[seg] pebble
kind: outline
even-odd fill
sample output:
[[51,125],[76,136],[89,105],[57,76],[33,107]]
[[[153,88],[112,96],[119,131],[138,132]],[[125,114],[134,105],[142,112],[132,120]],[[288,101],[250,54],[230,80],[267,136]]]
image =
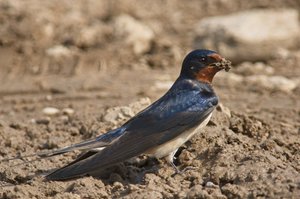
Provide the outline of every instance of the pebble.
[[70,108],[64,108],[62,111],[63,114],[70,116],[74,114],[75,113],[74,109]]
[[211,188],[217,188],[218,186],[219,185],[215,185],[213,182],[209,181],[205,184],[206,187]]
[[60,45],[55,45],[57,46],[54,46],[48,49],[47,50],[46,52],[48,56],[55,57],[53,58],[69,57],[72,53],[70,49],[64,46]]
[[48,125],[50,123],[51,119],[50,117],[44,117],[46,118],[34,119],[32,121],[37,124],[41,124]]
[[56,115],[61,111],[59,109],[52,107],[46,107],[41,111],[46,115]]

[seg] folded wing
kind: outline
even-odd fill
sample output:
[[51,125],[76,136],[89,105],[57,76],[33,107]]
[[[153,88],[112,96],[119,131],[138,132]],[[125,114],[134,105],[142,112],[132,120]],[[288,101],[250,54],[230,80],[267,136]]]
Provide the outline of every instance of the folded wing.
[[103,149],[103,150],[84,159],[76,160],[68,165],[48,175],[46,178],[50,180],[64,180],[81,176],[93,173],[98,170],[106,168],[135,156],[139,155],[151,148],[159,145],[175,138],[188,129],[194,127],[206,119],[209,114],[213,111],[218,102],[218,100],[212,90],[208,92],[204,89],[198,88],[194,86],[182,89],[177,86],[176,89],[170,89],[168,93],[156,102],[123,125],[124,132],[115,142]]

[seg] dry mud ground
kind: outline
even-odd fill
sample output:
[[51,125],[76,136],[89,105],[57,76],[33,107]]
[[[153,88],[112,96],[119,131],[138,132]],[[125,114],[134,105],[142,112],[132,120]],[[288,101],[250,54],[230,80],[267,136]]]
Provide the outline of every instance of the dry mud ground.
[[[181,61],[185,54],[192,49],[193,26],[201,17],[254,8],[283,7],[300,8],[298,1],[215,1],[192,1],[185,5],[178,1],[154,1],[150,3],[130,1],[40,1],[36,0],[22,1],[6,1],[0,0],[0,9],[0,157],[4,158],[22,154],[29,154],[42,150],[49,150],[68,145],[99,135],[121,124],[136,112],[149,103],[148,98],[153,102],[164,93],[179,73]],[[179,175],[173,176],[173,169],[162,161],[150,160],[144,157],[139,163],[122,163],[100,178],[87,177],[63,182],[46,182],[41,175],[67,163],[76,157],[77,153],[72,153],[29,163],[20,160],[0,162],[0,198],[187,198],[300,198],[300,140],[299,136],[300,110],[300,90],[299,86],[289,92],[271,88],[257,84],[239,83],[233,78],[227,78],[232,74],[239,74],[242,79],[249,71],[240,72],[240,64],[236,64],[230,73],[222,72],[215,77],[214,86],[222,104],[214,113],[212,120],[205,129],[182,147],[177,155],[177,164],[181,167],[192,166],[196,168]],[[153,29],[155,36],[148,51],[141,54],[132,52],[132,48],[114,34],[111,25],[115,17],[121,14],[129,14]],[[299,78],[300,51],[288,51],[285,56],[272,59],[262,65],[272,67],[274,74],[293,79]],[[66,56],[60,59],[51,57],[47,50],[57,45],[67,47]],[[41,111],[46,107],[54,107],[62,111],[50,117]],[[121,114],[109,114],[116,105]],[[100,32],[93,33],[95,24],[101,26]],[[75,112],[66,111],[62,112],[65,107]],[[88,33],[80,31],[89,29]]]

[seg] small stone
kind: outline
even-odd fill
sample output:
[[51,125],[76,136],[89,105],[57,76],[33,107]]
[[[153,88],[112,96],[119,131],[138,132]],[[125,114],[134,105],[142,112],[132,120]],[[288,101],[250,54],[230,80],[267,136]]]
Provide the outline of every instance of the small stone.
[[47,50],[46,52],[48,56],[52,57],[57,59],[63,57],[68,57],[72,54],[70,49],[66,47],[59,45],[55,46],[54,46],[48,49]]
[[218,186],[219,185],[215,185],[213,182],[209,181],[205,184],[206,187],[211,188],[217,188]]
[[46,117],[44,118],[36,119],[35,122],[37,124],[41,124],[48,125],[50,123],[51,119],[50,117]]
[[56,115],[61,111],[59,109],[52,107],[46,107],[41,111],[46,115]]
[[73,110],[75,109],[69,108],[64,108],[62,111],[62,113],[69,116],[73,115],[75,111]]

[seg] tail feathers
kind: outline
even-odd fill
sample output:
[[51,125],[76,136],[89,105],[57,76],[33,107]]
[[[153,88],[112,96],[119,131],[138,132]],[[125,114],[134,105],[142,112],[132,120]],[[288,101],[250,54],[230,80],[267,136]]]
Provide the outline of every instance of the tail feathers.
[[93,157],[97,152],[94,152],[90,151],[80,156],[75,160],[67,165],[63,167],[58,169],[55,171],[51,173],[44,177],[48,180],[55,181],[69,180],[70,179],[81,177],[88,174],[87,171],[83,172],[82,171],[83,168],[90,167],[87,163],[89,160],[89,159]]
[[125,150],[124,149],[122,144],[120,148],[120,144],[115,145],[113,144],[108,146],[101,151],[100,152],[90,151],[80,156],[76,160],[65,166],[56,170],[45,177],[48,180],[66,180],[84,176],[90,174],[88,175],[93,175],[94,173],[98,173],[107,168],[117,163],[122,162],[126,160],[131,157],[135,156],[136,154],[133,155]]
[[60,149],[49,151],[41,151],[33,154],[25,155],[20,155],[15,157],[9,158],[5,158],[0,160],[1,162],[15,160],[19,159],[23,159],[31,157],[36,157],[34,156],[40,157],[36,160],[38,160],[41,158],[45,158],[63,154],[69,152],[71,152],[77,150],[82,150],[80,151],[86,150],[90,150],[99,151],[106,147],[107,145],[107,143],[98,142],[97,140],[91,140],[83,142],[77,144],[65,147]]
[[80,150],[80,151],[96,149],[100,150],[104,148],[104,147],[108,145],[108,143],[106,143],[96,140],[98,139],[92,139],[94,140],[90,140],[86,141],[76,144],[62,148],[57,150],[42,152],[38,152],[36,155],[40,157],[50,157],[62,154],[69,152],[75,151],[76,150]]
[[88,150],[95,151],[99,151],[109,145],[114,141],[120,136],[122,135],[123,131],[124,130],[120,128],[111,131],[105,134],[99,136],[93,139],[81,142],[80,143],[65,147],[60,149],[48,151],[41,151],[33,154],[25,155],[20,155],[15,157],[2,159],[1,158],[0,162],[9,161],[18,159],[22,159],[36,156],[40,158],[35,159],[38,160],[41,158],[45,158],[54,156],[77,150],[84,151],[90,151]]

